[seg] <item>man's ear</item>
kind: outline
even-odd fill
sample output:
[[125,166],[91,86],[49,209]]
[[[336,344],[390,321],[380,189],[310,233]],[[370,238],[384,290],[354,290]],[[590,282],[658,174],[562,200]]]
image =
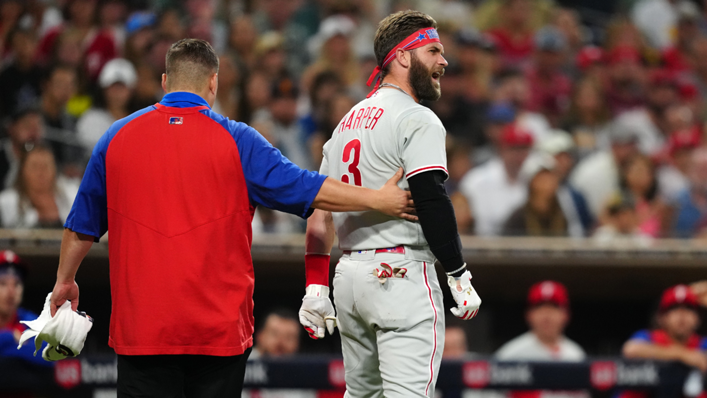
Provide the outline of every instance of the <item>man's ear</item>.
[[165,72],[164,74],[163,72],[162,77],[161,85],[165,93],[169,92],[168,91],[167,86],[167,76]]
[[214,95],[216,95],[218,87],[218,73],[214,73],[210,78],[209,83],[209,88],[210,92]]
[[410,65],[410,53],[401,49],[396,50],[396,58],[398,61],[404,68],[408,68]]

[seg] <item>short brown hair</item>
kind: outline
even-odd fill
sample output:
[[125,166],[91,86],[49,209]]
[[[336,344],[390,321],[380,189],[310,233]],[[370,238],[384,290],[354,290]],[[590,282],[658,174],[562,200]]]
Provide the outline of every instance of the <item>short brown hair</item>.
[[172,44],[166,55],[166,72],[168,79],[170,85],[179,84],[198,89],[198,87],[192,87],[199,84],[214,73],[218,73],[219,65],[219,59],[214,49],[207,41],[199,39],[188,38],[182,39]]
[[[381,66],[387,54],[403,40],[418,30],[424,28],[437,28],[437,22],[430,16],[421,12],[412,10],[407,10],[391,14],[380,22],[374,40],[374,51],[378,65]],[[383,69],[382,76],[386,74],[388,67]]]

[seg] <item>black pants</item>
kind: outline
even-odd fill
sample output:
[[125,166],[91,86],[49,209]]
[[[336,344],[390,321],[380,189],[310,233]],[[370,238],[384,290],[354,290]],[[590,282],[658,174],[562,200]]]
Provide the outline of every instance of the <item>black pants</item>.
[[251,350],[249,348],[243,355],[225,357],[198,355],[163,355],[141,356],[118,355],[118,379],[117,386],[119,398],[210,398],[215,397],[236,398],[241,396],[245,372],[246,362]]

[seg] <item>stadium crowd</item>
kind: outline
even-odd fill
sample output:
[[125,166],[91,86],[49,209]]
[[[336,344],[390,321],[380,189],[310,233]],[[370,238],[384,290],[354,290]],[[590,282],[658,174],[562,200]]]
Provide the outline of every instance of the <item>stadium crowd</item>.
[[[707,88],[707,5],[687,0],[637,0],[622,3],[621,11],[587,23],[577,11],[546,0],[427,1],[315,0],[3,0],[0,4],[0,118],[4,121],[0,157],[0,220],[2,227],[60,227],[66,218],[91,149],[112,122],[161,99],[160,75],[164,70],[164,56],[171,43],[186,36],[208,39],[221,55],[216,112],[252,125],[299,167],[318,170],[323,144],[347,111],[369,91],[364,82],[375,65],[372,42],[378,20],[395,10],[417,8],[436,17],[449,66],[444,75],[442,100],[429,104],[448,129],[448,182],[461,232],[487,236],[594,236],[600,243],[633,240],[642,244],[656,237],[707,237],[707,150],[703,144]],[[254,233],[301,232],[302,221],[260,208],[254,222]]]

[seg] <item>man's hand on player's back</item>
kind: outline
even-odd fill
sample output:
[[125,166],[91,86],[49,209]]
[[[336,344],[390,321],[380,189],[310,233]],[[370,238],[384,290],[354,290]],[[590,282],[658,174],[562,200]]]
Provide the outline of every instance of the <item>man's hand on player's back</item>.
[[374,202],[377,206],[375,210],[391,216],[403,218],[410,221],[416,221],[419,219],[414,214],[415,212],[414,205],[410,191],[406,191],[399,188],[397,184],[404,174],[404,170],[400,167],[393,177],[387,181],[383,187],[377,191],[379,198]]

